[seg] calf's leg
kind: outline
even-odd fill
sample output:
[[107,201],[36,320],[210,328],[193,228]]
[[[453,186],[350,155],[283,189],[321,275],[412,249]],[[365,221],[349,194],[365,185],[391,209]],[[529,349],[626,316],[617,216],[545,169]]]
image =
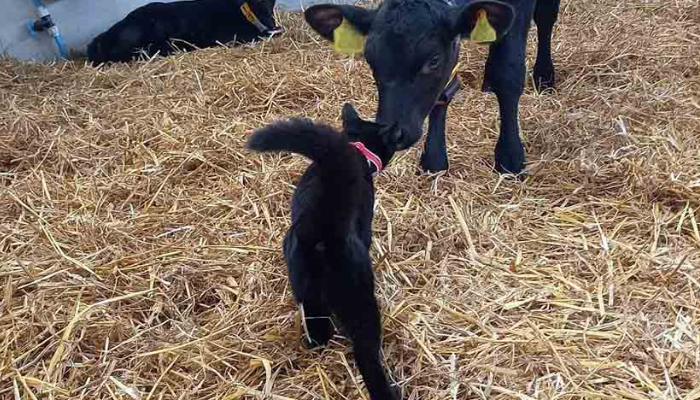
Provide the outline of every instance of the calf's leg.
[[447,105],[438,105],[433,108],[429,115],[428,133],[426,137],[424,151],[421,157],[421,167],[423,171],[431,173],[447,170],[449,165],[447,155],[445,132],[447,109]]
[[537,26],[538,36],[538,46],[536,63],[533,69],[533,78],[536,89],[540,92],[545,90],[554,88],[555,82],[555,73],[552,58],[551,42],[552,42],[553,29],[558,17],[560,6],[560,0],[538,0],[535,7],[534,14],[534,19]]
[[524,90],[525,78],[525,53],[528,33],[534,7],[533,0],[520,0],[517,8],[518,12],[511,32],[500,42],[491,46],[485,69],[483,90],[495,92],[498,100],[500,119],[500,132],[495,151],[495,169],[500,173],[520,174],[524,170],[525,154],[519,131],[518,116],[519,100]]
[[424,150],[421,159],[421,167],[424,172],[434,173],[447,170],[449,165],[446,146],[446,124],[447,110],[452,99],[459,89],[461,84],[459,80],[456,76],[448,85],[429,115],[428,131],[425,142]]

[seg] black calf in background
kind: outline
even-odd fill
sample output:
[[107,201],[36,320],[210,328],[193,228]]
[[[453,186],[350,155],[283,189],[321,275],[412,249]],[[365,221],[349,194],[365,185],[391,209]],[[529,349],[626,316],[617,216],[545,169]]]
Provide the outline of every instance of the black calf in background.
[[376,9],[367,9],[353,6],[324,4],[314,6],[306,10],[305,17],[308,24],[325,39],[333,42],[335,30],[345,19],[365,37],[364,55],[373,73],[379,96],[377,122],[387,124],[398,123],[404,134],[399,150],[408,148],[416,143],[423,134],[422,124],[429,116],[429,127],[421,162],[424,171],[431,172],[447,170],[448,162],[445,141],[445,123],[448,105],[459,86],[457,78],[452,78],[453,69],[457,66],[461,38],[468,38],[475,27],[479,13],[484,10],[498,38],[490,47],[482,90],[497,94],[500,114],[500,133],[495,149],[495,169],[501,173],[520,173],[524,170],[525,154],[519,133],[518,115],[519,101],[525,85],[525,54],[528,31],[533,17],[538,29],[538,51],[533,77],[538,90],[552,88],[555,82],[551,51],[552,31],[559,12],[560,0],[458,0],[454,3],[450,0],[386,0]]
[[270,36],[276,29],[273,11],[275,0],[190,0],[168,3],[156,2],[147,4],[132,11],[122,20],[92,40],[88,46],[88,60],[96,64],[108,62],[128,62],[138,56],[138,52],[142,49],[150,56],[157,54],[167,55],[176,51],[171,42],[178,49],[186,51],[195,48],[204,48],[235,41],[239,43],[248,43],[260,38]]

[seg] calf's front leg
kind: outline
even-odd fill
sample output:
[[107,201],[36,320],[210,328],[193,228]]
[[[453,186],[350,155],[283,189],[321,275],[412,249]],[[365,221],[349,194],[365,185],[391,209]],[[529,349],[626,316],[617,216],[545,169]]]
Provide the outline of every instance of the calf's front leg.
[[429,115],[428,133],[426,137],[424,150],[421,159],[421,167],[424,172],[433,173],[447,170],[449,166],[447,155],[446,142],[446,124],[447,110],[452,99],[459,89],[460,85],[459,78],[455,77],[448,85]]

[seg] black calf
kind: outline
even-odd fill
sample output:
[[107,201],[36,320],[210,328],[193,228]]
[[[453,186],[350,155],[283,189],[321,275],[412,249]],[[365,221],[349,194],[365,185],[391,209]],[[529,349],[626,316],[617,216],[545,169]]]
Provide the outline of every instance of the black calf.
[[241,43],[247,43],[259,38],[268,36],[276,29],[273,13],[275,0],[218,0],[193,0],[168,3],[156,2],[137,8],[105,32],[97,36],[88,46],[88,60],[96,64],[107,62],[128,62],[136,57],[139,50],[143,49],[150,57],[156,54],[167,55],[173,53],[175,48],[186,51],[195,48],[204,48],[234,41]]
[[374,293],[374,278],[369,250],[371,243],[371,229],[375,193],[372,179],[393,157],[401,133],[395,126],[386,128],[374,123],[360,120],[351,105],[346,104],[343,110],[343,135],[328,126],[298,119],[270,125],[259,130],[250,137],[246,148],[257,151],[289,151],[309,157],[313,162],[302,177],[293,195],[291,208],[292,226],[285,236],[283,247],[293,293],[304,312],[305,322],[312,345],[326,345],[332,336],[331,313],[337,317],[344,331],[353,343],[356,361],[372,400],[394,400],[398,397],[389,384],[381,359],[381,315]]
[[501,121],[500,134],[495,150],[495,169],[502,173],[520,173],[524,169],[525,155],[519,133],[518,118],[519,99],[523,91],[525,82],[525,54],[527,35],[533,15],[538,26],[539,42],[538,54],[533,76],[539,90],[554,87],[554,71],[551,55],[551,40],[553,27],[558,15],[560,0],[461,0],[458,6],[448,0],[385,0],[377,9],[371,10],[358,7],[324,4],[311,7],[305,13],[306,22],[325,39],[333,41],[336,28],[345,20],[366,38],[364,54],[374,75],[379,95],[377,122],[386,124],[397,123],[405,135],[398,149],[405,149],[416,143],[422,135],[422,124],[429,115],[429,129],[421,162],[423,170],[431,172],[446,170],[448,165],[444,128],[448,104],[457,88],[452,88],[450,93],[443,92],[447,84],[458,85],[450,76],[457,63],[460,48],[459,39],[472,36],[483,11],[495,33],[495,40],[491,46],[485,70],[484,91],[493,91],[498,99]]

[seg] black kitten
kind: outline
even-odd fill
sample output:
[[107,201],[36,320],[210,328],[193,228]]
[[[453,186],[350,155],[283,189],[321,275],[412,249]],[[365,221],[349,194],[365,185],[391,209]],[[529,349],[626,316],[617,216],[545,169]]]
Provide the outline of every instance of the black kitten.
[[337,317],[344,331],[353,343],[356,361],[372,400],[394,400],[399,397],[388,382],[381,359],[381,315],[374,293],[374,278],[369,250],[371,243],[371,228],[375,193],[372,179],[391,159],[401,138],[396,126],[387,127],[360,119],[351,104],[345,104],[342,112],[343,132],[338,132],[329,126],[303,119],[296,119],[272,124],[256,131],[248,140],[247,148],[256,151],[288,151],[306,156],[313,161],[302,177],[293,196],[291,205],[292,225],[285,237],[283,247],[291,284],[295,298],[302,308],[309,337],[314,345],[326,345],[333,333],[331,314]]

